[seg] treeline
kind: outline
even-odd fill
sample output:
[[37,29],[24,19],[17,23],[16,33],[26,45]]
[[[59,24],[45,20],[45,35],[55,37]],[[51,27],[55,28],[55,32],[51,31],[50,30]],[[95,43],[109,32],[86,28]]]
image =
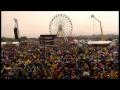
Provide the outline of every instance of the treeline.
[[[17,41],[19,41],[14,38],[2,37],[1,38],[1,42],[12,41],[12,42]],[[35,40],[35,41],[39,39],[37,38],[29,38],[25,36],[21,36],[23,37],[20,37],[20,41],[24,41],[29,39],[34,40]]]
[[[84,39],[85,40],[101,40],[101,35],[81,35],[77,36],[72,36],[67,39],[72,39],[76,38],[78,40]],[[119,35],[109,34],[105,35],[104,36],[105,40],[110,40],[119,39]],[[18,41],[14,38],[2,37],[1,38],[2,43],[3,42],[10,41]],[[23,41],[30,39],[36,41],[38,41],[38,38],[29,38],[25,36],[20,37],[20,40]]]
[[[74,37],[79,40],[81,39],[88,40],[101,40],[101,35],[82,35]],[[110,40],[119,39],[119,36],[118,35],[110,34],[106,34],[108,35],[104,35],[105,40]]]

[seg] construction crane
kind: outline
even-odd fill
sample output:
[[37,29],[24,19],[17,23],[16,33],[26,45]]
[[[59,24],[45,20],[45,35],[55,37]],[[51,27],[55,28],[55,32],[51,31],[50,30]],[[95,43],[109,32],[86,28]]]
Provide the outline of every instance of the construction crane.
[[90,15],[92,16],[90,17],[95,19],[100,23],[101,35],[102,40],[104,41],[104,37],[102,29],[101,21],[97,19],[96,19],[94,15]]
[[20,43],[20,38],[19,37],[20,37],[18,25],[18,20],[14,18],[15,26],[16,29],[17,27],[17,31],[19,41]]

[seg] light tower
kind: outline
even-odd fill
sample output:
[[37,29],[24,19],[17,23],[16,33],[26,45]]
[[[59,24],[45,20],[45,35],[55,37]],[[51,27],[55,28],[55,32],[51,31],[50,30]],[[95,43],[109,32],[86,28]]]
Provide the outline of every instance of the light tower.
[[95,17],[92,13],[91,18],[92,18],[96,19],[100,24],[101,33],[101,37],[104,42],[104,37],[102,29],[101,21],[95,18]]

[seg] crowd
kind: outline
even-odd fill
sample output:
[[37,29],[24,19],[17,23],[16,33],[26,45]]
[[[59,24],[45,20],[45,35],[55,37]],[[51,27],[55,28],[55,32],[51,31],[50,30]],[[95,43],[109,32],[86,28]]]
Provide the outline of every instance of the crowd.
[[81,48],[76,45],[68,44],[64,44],[66,45],[61,45],[46,47],[45,49],[38,46],[39,45],[34,45],[18,46],[20,47],[13,45],[7,46],[3,46],[1,49],[1,79],[118,79],[119,77],[119,65],[118,54],[119,56],[118,49],[119,49],[118,46],[111,46],[113,47],[107,46],[89,46],[81,47]]

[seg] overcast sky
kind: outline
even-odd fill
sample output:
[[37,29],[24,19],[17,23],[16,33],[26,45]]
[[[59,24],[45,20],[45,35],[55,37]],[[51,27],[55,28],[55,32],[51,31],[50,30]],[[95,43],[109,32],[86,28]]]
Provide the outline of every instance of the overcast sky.
[[64,14],[68,16],[71,20],[73,25],[73,28],[72,35],[92,35],[93,33],[96,34],[101,34],[100,27],[100,23],[94,19],[94,30],[93,27],[93,18],[91,18],[91,15],[94,14],[94,15],[97,19],[101,21],[102,25],[103,33],[106,34],[119,34],[119,12],[115,11],[2,11],[1,14],[1,36],[10,37],[14,38],[14,31],[13,29],[15,25],[14,19],[15,17],[18,21],[18,24],[19,28],[20,36],[34,37],[38,38],[41,34],[50,34],[49,31],[49,24],[51,20],[55,15],[60,14]]

